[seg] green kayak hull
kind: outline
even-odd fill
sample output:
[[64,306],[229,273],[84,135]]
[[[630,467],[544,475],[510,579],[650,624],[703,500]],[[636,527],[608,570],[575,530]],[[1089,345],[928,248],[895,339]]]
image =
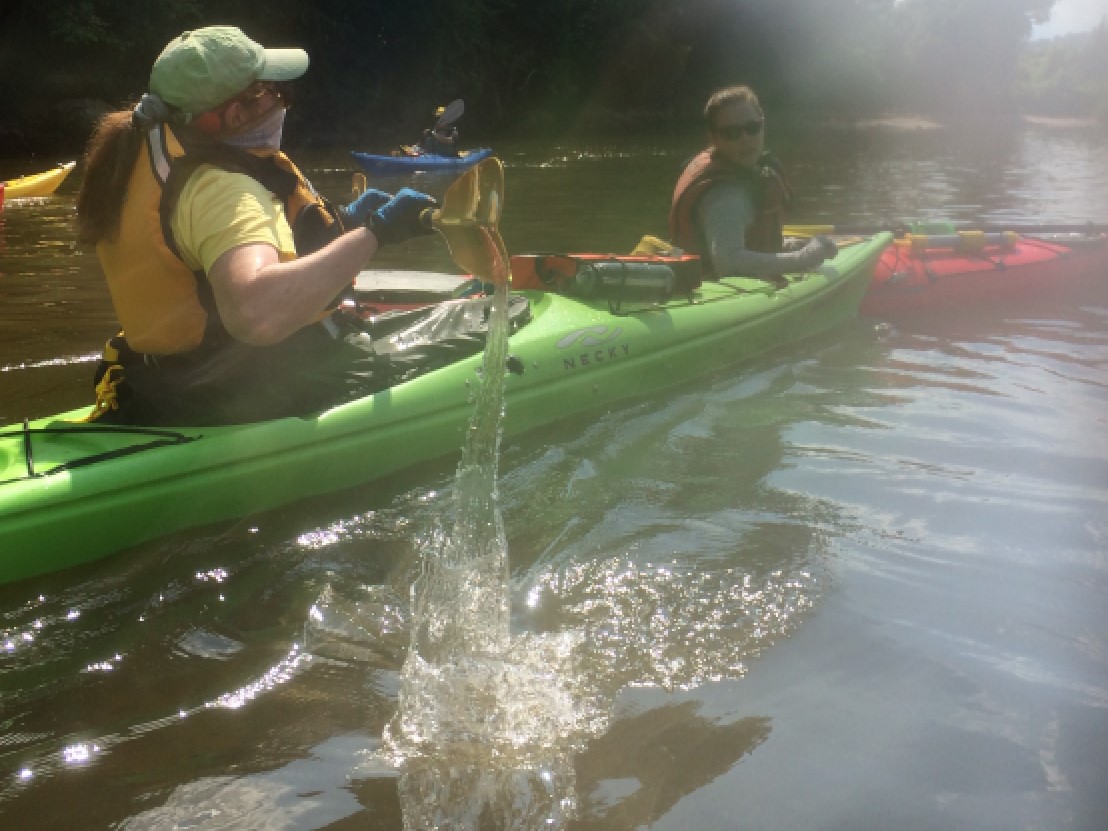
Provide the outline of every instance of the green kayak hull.
[[[138,433],[77,423],[86,409],[0,429],[0,584],[67,568],[182,529],[245,516],[310,496],[339,490],[383,477],[409,465],[459,452],[473,407],[472,395],[483,357],[481,353],[394,387],[312,416],[247,424]],[[787,286],[778,288],[765,281],[735,277],[705,284],[690,297],[679,297],[644,310],[614,315],[607,301],[587,301],[555,294],[529,293],[533,319],[511,337],[510,353],[522,363],[524,373],[507,378],[505,433],[514,434],[630,397],[646,395],[837,326],[856,316],[878,258],[891,236],[882,234],[845,249],[814,273],[791,276]]]

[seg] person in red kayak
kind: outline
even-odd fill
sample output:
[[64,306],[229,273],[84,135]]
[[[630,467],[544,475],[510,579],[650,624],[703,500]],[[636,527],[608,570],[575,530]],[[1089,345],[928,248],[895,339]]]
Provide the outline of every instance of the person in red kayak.
[[133,109],[106,115],[89,141],[85,175],[77,200],[78,240],[96,247],[122,331],[109,342],[97,373],[95,420],[146,425],[231,423],[306,414],[382,387],[373,370],[379,361],[360,322],[336,309],[341,295],[379,247],[433,232],[422,214],[437,203],[429,196],[405,188],[394,196],[370,189],[349,206],[337,207],[320,197],[280,147],[290,83],[308,69],[309,57],[302,48],[264,48],[235,27],[213,26],[186,32],[169,43],[152,65],[148,92]]
[[791,201],[791,191],[778,160],[765,151],[765,115],[755,94],[748,86],[733,86],[714,92],[703,109],[709,145],[687,164],[674,189],[669,219],[671,240],[684,251],[700,254],[705,275],[710,278],[730,275],[771,276],[812,270],[836,252],[833,242],[825,237],[803,241],[783,240],[784,215]]

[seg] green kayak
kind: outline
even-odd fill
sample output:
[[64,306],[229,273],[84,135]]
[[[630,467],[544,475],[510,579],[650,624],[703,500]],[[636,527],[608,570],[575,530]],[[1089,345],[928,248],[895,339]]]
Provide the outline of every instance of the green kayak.
[[[458,452],[472,411],[471,394],[483,357],[478,353],[385,390],[307,418],[289,418],[239,425],[148,430],[80,424],[84,409],[0,429],[0,584],[74,566],[180,529],[245,516],[312,495],[331,492],[382,477],[414,463]],[[881,234],[843,249],[814,273],[791,276],[785,286],[748,278],[728,278],[646,308],[615,310],[609,301],[579,299],[555,293],[527,292],[532,319],[510,337],[510,352],[523,372],[507,378],[505,432],[513,434],[634,396],[645,395],[839,325],[856,316],[878,258],[892,238]]]

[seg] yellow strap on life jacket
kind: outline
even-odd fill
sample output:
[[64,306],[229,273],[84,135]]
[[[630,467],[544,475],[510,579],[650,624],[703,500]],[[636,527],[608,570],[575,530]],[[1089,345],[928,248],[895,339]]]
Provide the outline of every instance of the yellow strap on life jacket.
[[[109,364],[116,364],[120,362],[120,354],[119,350],[113,342],[114,338],[106,341],[102,353],[101,360]],[[123,338],[123,334],[121,331],[117,337]]]
[[122,365],[117,363],[112,363],[106,370],[95,387],[96,399],[91,412],[81,420],[85,422],[93,422],[108,412],[119,408],[118,395],[118,386],[124,382],[124,369]]
[[120,351],[115,342],[117,338],[121,339],[125,336],[121,330],[117,335],[105,342],[102,352],[101,359],[102,364],[107,364],[107,368],[95,386],[96,400],[90,413],[78,421],[84,423],[93,422],[107,412],[119,409],[118,394],[118,387],[124,382],[124,369],[122,365]]

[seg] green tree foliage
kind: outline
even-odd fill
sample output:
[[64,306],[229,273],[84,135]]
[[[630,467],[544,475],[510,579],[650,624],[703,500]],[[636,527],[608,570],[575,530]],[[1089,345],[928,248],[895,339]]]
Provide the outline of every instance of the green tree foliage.
[[1104,22],[1092,33],[1075,35],[1035,44],[1022,56],[1019,79],[1020,105],[1022,109],[1043,115],[1062,116],[1093,116],[1108,124],[1108,22]]
[[467,102],[467,135],[647,125],[651,129],[695,121],[709,91],[725,84],[750,83],[776,111],[817,109],[847,115],[898,109],[920,112],[1011,110],[1020,105],[1017,82],[1033,87],[1039,103],[1065,86],[1072,106],[1104,98],[1068,76],[1096,63],[1092,53],[1078,69],[1054,54],[1018,72],[1033,21],[1044,19],[1055,0],[422,0],[418,3],[376,3],[354,0],[4,0],[0,30],[0,142],[13,123],[23,128],[49,107],[67,99],[97,99],[114,106],[134,100],[144,90],[150,64],[165,43],[185,29],[216,23],[234,23],[265,44],[304,46],[312,57],[312,70],[297,86],[297,135],[413,138],[430,120],[433,107],[459,96]]
[[899,62],[898,16],[894,14],[895,0],[810,0],[796,5],[793,41],[784,76],[790,81],[788,95],[798,106],[848,114],[883,110],[895,105],[899,96],[891,86],[887,68]]
[[901,61],[892,69],[906,100],[916,106],[939,112],[955,110],[974,112],[1013,110],[1019,58],[1029,41],[1032,23],[1045,21],[1055,0],[905,0],[897,9]]
[[168,39],[163,33],[183,30],[200,22],[204,10],[200,0],[160,0],[156,2],[134,2],[130,0],[6,0],[3,23],[0,27],[0,88],[3,92],[2,100],[17,102],[32,96],[39,98],[84,97],[118,98],[142,90],[152,58]]

